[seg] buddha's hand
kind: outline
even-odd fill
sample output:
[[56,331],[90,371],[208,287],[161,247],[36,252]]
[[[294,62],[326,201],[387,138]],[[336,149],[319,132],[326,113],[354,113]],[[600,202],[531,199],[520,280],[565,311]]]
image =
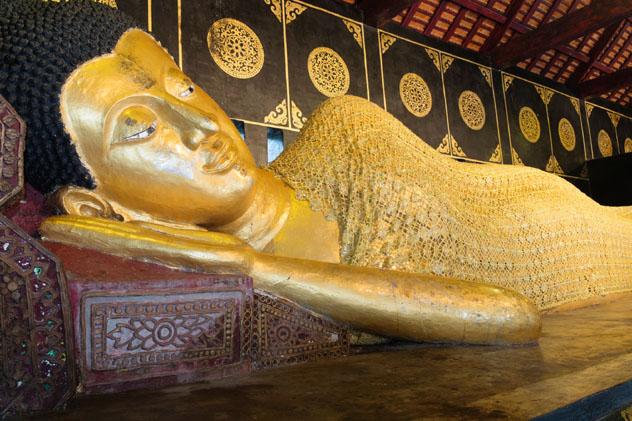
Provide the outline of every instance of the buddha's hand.
[[217,273],[233,273],[250,274],[254,258],[255,252],[250,246],[233,236],[221,233],[182,229],[141,222],[122,222],[101,218],[81,216],[55,216],[45,220],[40,227],[40,232],[45,240],[91,249],[110,254],[146,261],[158,262],[171,267]]

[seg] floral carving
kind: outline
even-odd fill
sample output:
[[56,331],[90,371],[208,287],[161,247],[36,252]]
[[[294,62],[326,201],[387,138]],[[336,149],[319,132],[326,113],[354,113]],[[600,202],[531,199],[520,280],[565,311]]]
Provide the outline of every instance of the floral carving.
[[429,114],[432,108],[432,96],[429,87],[423,78],[417,74],[413,73],[407,73],[401,78],[399,87],[401,100],[408,111],[416,117],[424,117]]
[[263,67],[265,56],[263,46],[259,38],[253,30],[242,22],[231,18],[226,18],[215,21],[209,29],[207,36],[207,40],[208,48],[212,58],[221,70],[233,77],[241,79],[248,79],[257,75]]
[[485,126],[486,114],[484,106],[479,96],[474,92],[469,90],[465,90],[459,95],[458,103],[460,114],[465,124],[472,130],[480,130]]
[[137,350],[150,351],[160,347],[171,347],[178,348],[202,346],[209,347],[223,346],[224,317],[211,317],[207,315],[182,316],[157,318],[148,317],[144,318],[132,318],[125,322],[116,324],[115,328],[107,333],[107,338],[114,341],[113,347],[119,349],[124,348],[129,351]]
[[333,97],[346,94],[350,85],[350,75],[346,64],[341,56],[335,51],[326,47],[317,47],[309,54],[307,65],[310,78],[315,88],[322,94],[328,97]]

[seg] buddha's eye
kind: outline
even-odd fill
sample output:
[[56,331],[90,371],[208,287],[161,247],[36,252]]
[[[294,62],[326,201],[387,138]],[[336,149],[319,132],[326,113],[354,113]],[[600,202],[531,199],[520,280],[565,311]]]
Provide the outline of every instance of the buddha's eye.
[[112,143],[128,142],[144,140],[149,138],[157,131],[158,124],[157,120],[153,112],[148,108],[141,106],[134,106],[125,110],[119,115],[113,138]]
[[186,99],[192,96],[195,92],[195,87],[191,79],[189,78],[178,69],[170,69],[166,75],[165,84],[166,89],[170,94],[174,96],[182,99]]
[[191,83],[186,89],[179,93],[179,97],[184,98],[188,97],[193,94],[195,90],[193,85]]
[[155,131],[158,124],[154,121],[150,126],[136,133],[127,136],[122,139],[125,140],[132,140],[143,139],[147,138],[152,135]]

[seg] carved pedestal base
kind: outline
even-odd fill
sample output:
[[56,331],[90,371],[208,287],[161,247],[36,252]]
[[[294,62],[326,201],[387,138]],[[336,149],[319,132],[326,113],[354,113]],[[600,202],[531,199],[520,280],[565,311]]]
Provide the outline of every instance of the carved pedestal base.
[[343,356],[349,353],[349,332],[338,324],[333,323],[290,302],[257,290],[255,294],[254,329],[252,343],[252,356],[255,369],[261,369],[288,365],[303,362]]
[[248,373],[252,369],[268,368],[345,355],[350,351],[348,333],[345,328],[287,301],[253,289],[251,279],[243,276],[219,275],[180,272],[156,265],[138,262],[57,244],[45,243],[63,262],[68,283],[81,388],[87,393],[101,393],[192,382]]
[[251,278],[235,276],[216,276],[179,272],[158,266],[53,244],[46,244],[62,261],[67,275],[81,384],[86,393],[108,392],[191,382],[248,372],[253,300]]

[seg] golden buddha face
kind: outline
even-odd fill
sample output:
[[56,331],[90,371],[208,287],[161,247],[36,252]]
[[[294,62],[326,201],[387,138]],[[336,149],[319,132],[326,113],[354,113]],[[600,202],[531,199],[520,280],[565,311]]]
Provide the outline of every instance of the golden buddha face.
[[94,193],[123,215],[135,212],[148,215],[152,218],[179,223],[213,226],[230,222],[243,213],[252,201],[257,170],[253,158],[234,125],[221,108],[179,69],[169,54],[149,35],[134,28],[123,35],[112,53],[92,60],[79,67],[67,80],[61,95],[61,113],[64,124],[84,165],[89,169],[97,186]]

